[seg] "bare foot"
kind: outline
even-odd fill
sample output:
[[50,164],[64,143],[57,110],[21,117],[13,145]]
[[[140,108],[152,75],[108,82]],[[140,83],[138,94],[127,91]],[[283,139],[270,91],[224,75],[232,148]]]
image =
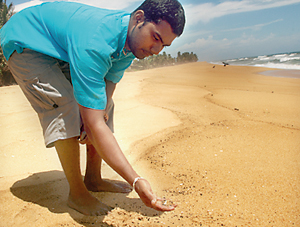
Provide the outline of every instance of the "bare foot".
[[78,197],[79,198],[74,198],[70,195],[69,194],[68,202],[68,206],[73,209],[85,215],[92,216],[98,216],[107,214],[112,208],[101,202],[96,198],[92,195],[88,193],[84,196]]
[[128,193],[132,191],[132,187],[127,183],[119,181],[105,180],[101,179],[97,180],[90,180],[86,178],[85,177],[84,182],[86,186],[89,191],[98,192],[104,192],[123,193]]

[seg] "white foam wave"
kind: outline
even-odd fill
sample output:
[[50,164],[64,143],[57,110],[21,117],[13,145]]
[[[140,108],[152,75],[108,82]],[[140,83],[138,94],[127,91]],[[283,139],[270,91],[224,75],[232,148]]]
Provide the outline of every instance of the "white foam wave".
[[300,70],[300,65],[283,64],[272,63],[269,62],[265,64],[256,64],[253,66],[260,67],[274,68],[279,69],[291,69]]
[[[300,52],[295,52],[291,53],[285,53],[270,55],[263,55],[255,57],[242,57],[234,59],[227,60],[223,61],[233,65],[257,66],[262,67],[272,68],[285,69],[291,69],[300,70]],[[217,64],[223,64],[222,62],[218,62]]]
[[271,60],[269,59],[271,58],[265,55],[263,56],[258,56],[258,57],[253,59],[254,61],[257,60],[262,60],[260,61],[264,60],[263,61],[267,60]]
[[300,60],[300,57],[295,54],[289,54],[291,55],[285,54],[277,54],[279,55],[265,56],[267,55],[263,56],[257,56],[259,57],[252,59],[255,61],[272,61],[277,60],[281,62],[284,62],[292,60]]
[[273,55],[273,58],[276,59],[280,59],[280,58],[288,56],[287,54],[280,54],[276,55]]
[[300,60],[300,57],[284,57],[280,59],[280,62],[285,62],[295,60]]

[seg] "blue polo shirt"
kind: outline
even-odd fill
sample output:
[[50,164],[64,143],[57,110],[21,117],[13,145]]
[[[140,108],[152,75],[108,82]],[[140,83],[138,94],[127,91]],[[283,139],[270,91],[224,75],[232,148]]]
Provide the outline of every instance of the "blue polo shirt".
[[94,109],[105,109],[106,103],[105,79],[117,84],[122,77],[126,68],[128,68],[135,57],[131,52],[127,53],[123,49],[125,44],[130,16],[127,12],[121,11],[103,9],[72,2],[51,2],[25,9],[13,16],[3,27],[0,32],[1,44],[5,58],[8,59],[14,51],[21,53],[25,47],[36,51],[70,63],[70,68],[75,98],[78,103],[83,106]]

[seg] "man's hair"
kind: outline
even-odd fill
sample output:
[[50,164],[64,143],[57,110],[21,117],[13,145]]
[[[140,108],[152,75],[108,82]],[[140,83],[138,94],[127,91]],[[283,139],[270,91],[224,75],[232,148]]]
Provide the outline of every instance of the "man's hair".
[[152,21],[158,24],[160,20],[164,20],[168,22],[170,25],[174,34],[175,34],[179,37],[183,32],[183,31],[185,24],[185,15],[184,10],[181,4],[176,0],[146,0],[130,15],[133,15],[136,11],[141,10],[145,11],[144,12],[145,20],[146,22],[150,22]]

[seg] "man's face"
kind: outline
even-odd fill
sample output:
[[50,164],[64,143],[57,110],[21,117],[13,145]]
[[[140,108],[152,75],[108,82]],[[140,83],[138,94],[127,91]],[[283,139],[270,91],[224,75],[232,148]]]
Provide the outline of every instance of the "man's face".
[[151,22],[146,22],[142,21],[142,22],[137,21],[135,26],[128,32],[127,43],[128,41],[128,46],[131,51],[135,56],[136,58],[141,59],[150,56],[154,54],[158,54],[166,46],[170,46],[173,41],[177,36],[173,33],[170,25],[166,20],[161,20],[158,24]]

